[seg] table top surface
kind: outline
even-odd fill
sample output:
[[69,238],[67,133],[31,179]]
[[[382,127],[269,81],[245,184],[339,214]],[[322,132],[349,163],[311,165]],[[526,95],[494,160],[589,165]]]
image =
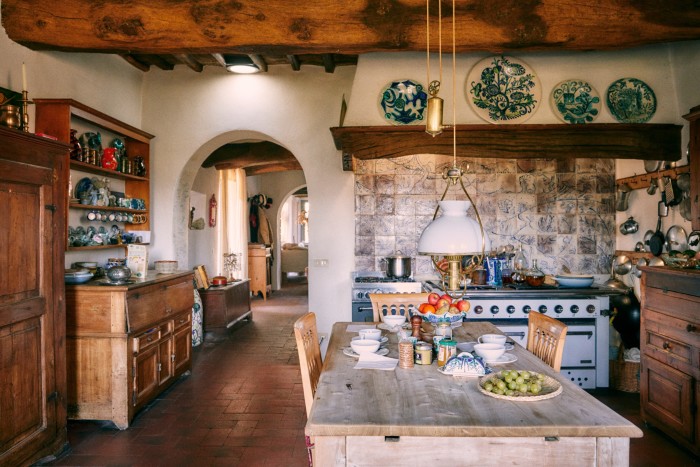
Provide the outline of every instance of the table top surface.
[[[416,365],[408,370],[397,367],[394,371],[376,370],[354,370],[357,359],[344,355],[343,350],[357,333],[347,331],[347,326],[354,323],[341,322],[334,324],[323,368],[306,428],[306,434],[310,436],[366,436],[513,437],[567,436],[584,437],[642,437],[641,430],[558,373],[518,344],[510,351],[519,359],[515,363],[493,366],[494,371],[505,369],[520,369],[538,372],[554,377],[563,387],[563,392],[554,398],[538,401],[513,401],[494,398],[481,393],[478,387],[478,378],[447,376],[437,371],[437,365]],[[479,335],[500,332],[493,324],[486,322],[465,323],[454,331],[454,339],[460,342],[476,341]],[[397,334],[384,330],[382,334],[388,337],[389,357],[398,358]]]

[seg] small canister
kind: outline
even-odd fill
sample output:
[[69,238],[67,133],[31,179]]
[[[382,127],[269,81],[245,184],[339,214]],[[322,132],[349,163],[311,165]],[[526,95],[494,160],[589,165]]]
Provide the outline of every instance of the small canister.
[[415,346],[415,363],[421,365],[430,365],[432,362],[432,347],[428,342],[418,341]]
[[398,364],[400,368],[414,368],[414,347],[412,341],[405,339],[400,341],[398,346],[399,348],[399,362]]
[[444,366],[447,361],[453,356],[456,355],[456,341],[449,339],[443,339],[440,341],[437,360],[438,366]]

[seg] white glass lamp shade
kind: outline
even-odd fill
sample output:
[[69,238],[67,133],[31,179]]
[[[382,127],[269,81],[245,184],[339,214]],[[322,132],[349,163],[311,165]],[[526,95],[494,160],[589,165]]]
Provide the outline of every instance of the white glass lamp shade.
[[444,200],[438,203],[442,211],[442,215],[430,223],[423,231],[418,242],[418,253],[425,255],[472,255],[481,254],[484,250],[489,251],[491,247],[489,238],[484,234],[484,241],[482,245],[482,234],[479,222],[467,216],[467,212],[471,205],[470,201]]

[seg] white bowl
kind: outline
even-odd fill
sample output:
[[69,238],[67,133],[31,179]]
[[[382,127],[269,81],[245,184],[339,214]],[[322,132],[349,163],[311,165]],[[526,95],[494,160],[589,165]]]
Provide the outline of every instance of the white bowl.
[[484,334],[478,338],[478,343],[493,343],[503,345],[505,345],[507,337],[505,335],[495,334]]
[[379,341],[381,338],[381,330],[379,329],[361,329],[359,332],[359,336],[363,339]]
[[406,322],[406,316],[404,315],[391,315],[387,314],[382,317],[383,322],[390,326],[399,326]]
[[501,344],[489,343],[474,344],[474,351],[486,361],[491,361],[496,360],[504,354],[505,350],[505,346]]
[[380,343],[378,340],[368,339],[360,339],[358,340],[351,340],[351,346],[352,350],[358,354],[367,354],[376,352],[380,348]]
[[594,277],[590,275],[556,275],[555,279],[561,287],[580,288],[590,287],[593,283]]

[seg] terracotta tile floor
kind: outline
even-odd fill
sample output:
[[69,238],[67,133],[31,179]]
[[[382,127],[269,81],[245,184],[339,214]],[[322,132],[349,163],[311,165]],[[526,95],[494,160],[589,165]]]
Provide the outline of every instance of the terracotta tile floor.
[[[108,423],[85,421],[69,421],[68,432],[71,451],[51,465],[74,466],[198,466],[202,465],[253,466],[307,466],[303,429],[306,419],[292,324],[308,308],[306,282],[289,281],[286,287],[275,293],[265,302],[260,298],[253,298],[254,319],[252,323],[239,325],[231,332],[228,340],[214,344],[206,343],[193,352],[193,374],[182,379],[138,415],[129,429],[121,432]],[[687,466],[700,465],[696,459],[677,447],[662,434],[644,426],[640,419],[638,395],[600,389],[594,395],[642,428],[646,436],[631,442],[631,466]]]

